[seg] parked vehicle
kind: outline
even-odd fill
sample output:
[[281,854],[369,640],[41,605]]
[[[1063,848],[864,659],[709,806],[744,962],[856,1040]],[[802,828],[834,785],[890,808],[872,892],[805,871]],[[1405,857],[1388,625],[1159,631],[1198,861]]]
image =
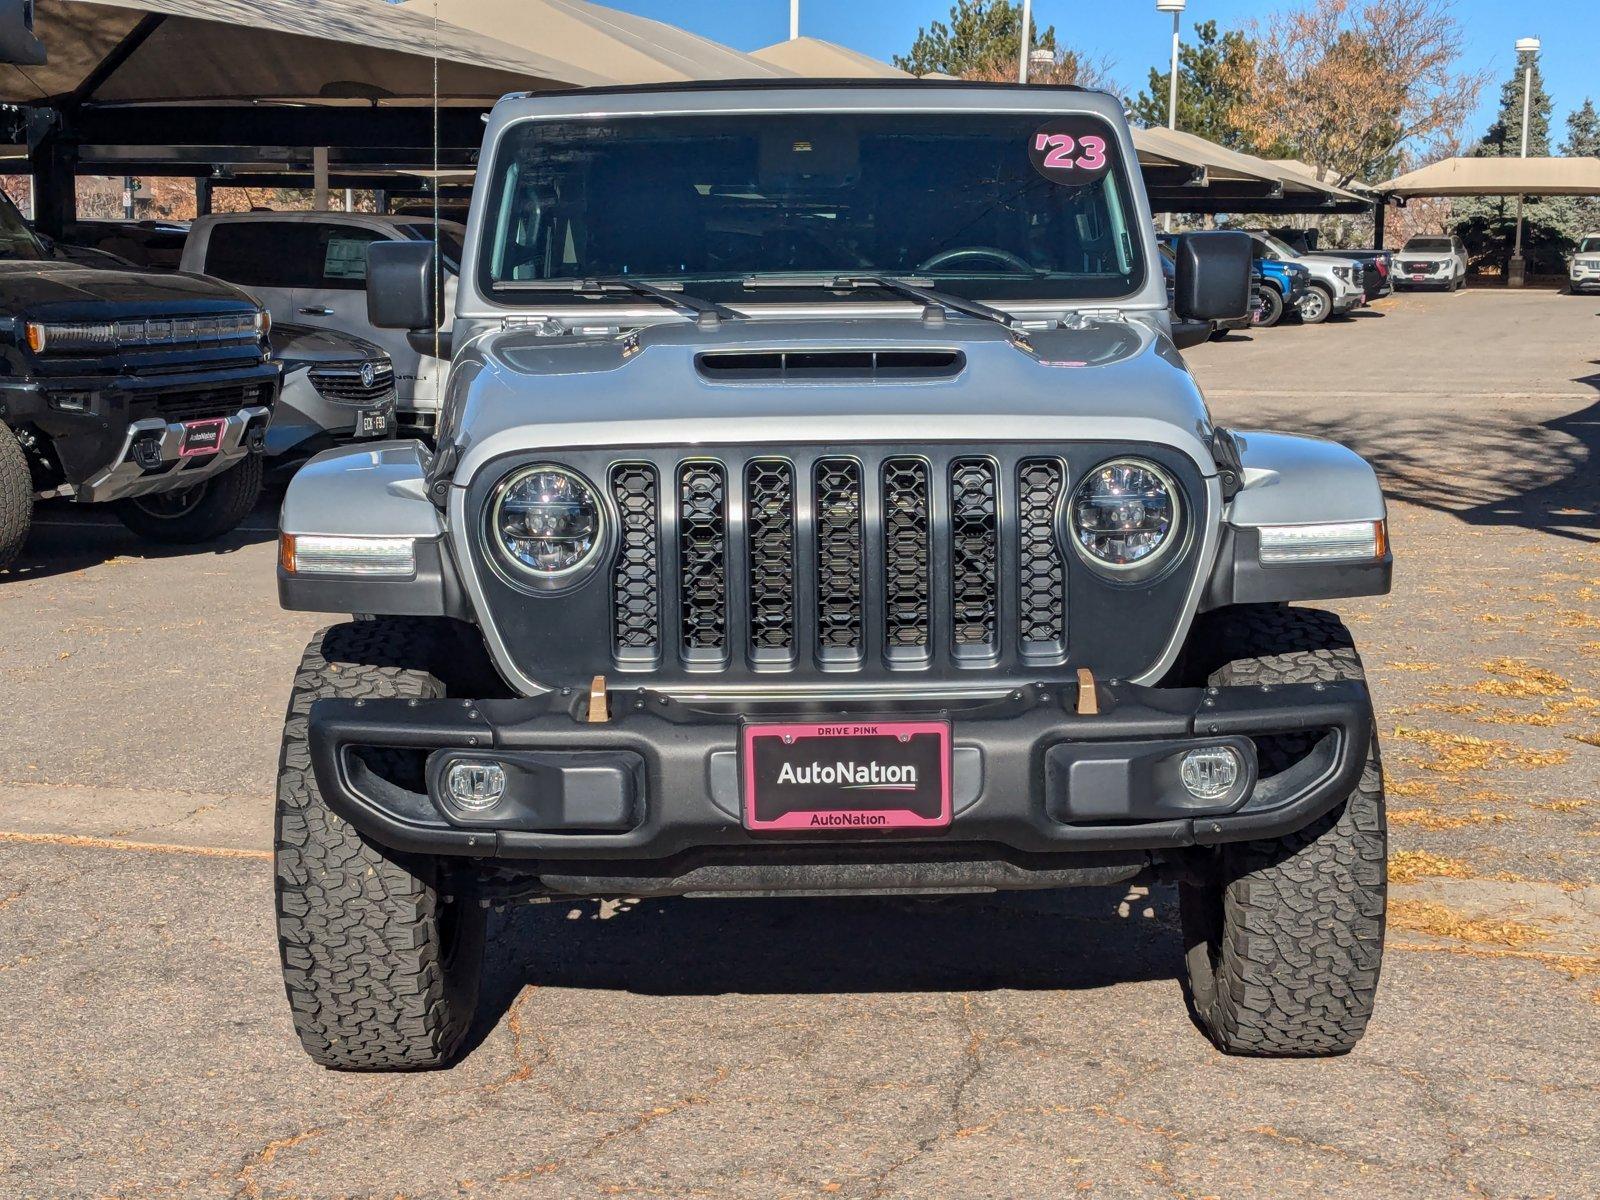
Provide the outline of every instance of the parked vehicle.
[[1454,235],[1446,237],[1419,236],[1409,239],[1397,258],[1396,286],[1405,289],[1431,288],[1452,291],[1464,288],[1468,272],[1468,260],[1466,248],[1460,238]]
[[1305,294],[1301,298],[1297,314],[1305,324],[1320,324],[1334,316],[1344,316],[1365,304],[1365,273],[1360,263],[1299,255],[1289,245],[1262,231],[1250,231],[1258,246],[1261,257],[1271,260],[1295,263],[1305,268],[1310,276]]
[[1262,279],[1260,291],[1260,305],[1257,311],[1255,325],[1264,328],[1272,328],[1279,324],[1286,313],[1296,313],[1310,285],[1311,273],[1306,267],[1296,262],[1266,257],[1266,247],[1253,240],[1254,264]]
[[396,429],[394,372],[391,360],[381,347],[351,335],[299,325],[274,325],[271,342],[283,374],[283,388],[266,435],[265,452],[269,458],[306,457],[341,444],[390,437]]
[[11,563],[25,541],[36,496],[62,497],[84,503],[111,503],[127,527],[152,540],[181,543],[209,540],[235,527],[252,508],[261,484],[260,452],[278,387],[278,368],[267,347],[268,316],[246,293],[214,280],[99,269],[63,261],[29,229],[11,202],[0,195],[0,413],[0,568]]
[[[442,361],[413,346],[403,331],[374,329],[367,317],[366,272],[368,246],[377,241],[433,241],[433,223],[419,217],[327,212],[253,212],[209,215],[195,220],[182,256],[182,269],[221,278],[250,290],[277,320],[358,335],[381,346],[395,365],[398,421],[405,432],[431,439],[436,424],[445,371]],[[445,286],[447,307],[453,297],[464,228],[452,222],[441,222],[439,229],[447,279]]]
[[1383,298],[1393,293],[1393,261],[1390,251],[1366,248],[1329,250],[1319,249],[1320,233],[1315,229],[1300,229],[1292,227],[1271,228],[1265,232],[1285,243],[1301,257],[1326,258],[1360,263],[1364,271],[1364,293],[1369,302]]
[[[282,512],[279,595],[288,609],[372,615],[317,634],[296,674],[285,731],[276,813],[278,930],[293,1022],[313,1059],[341,1069],[410,1069],[446,1063],[473,1022],[488,903],[529,897],[940,894],[1178,879],[1196,1019],[1228,1053],[1303,1056],[1349,1051],[1371,1014],[1382,947],[1385,877],[1383,796],[1372,706],[1350,635],[1334,614],[1288,603],[1389,590],[1385,503],[1372,467],[1332,441],[1217,427],[1172,341],[1150,212],[1122,105],[1103,92],[964,83],[774,81],[509,96],[490,114],[455,310],[451,386],[436,453],[408,441],[319,455],[289,485]],[[1243,234],[1214,231],[1178,243],[1174,302],[1180,319],[1201,324],[1246,312],[1251,248]],[[428,245],[393,241],[371,247],[371,316],[382,327],[429,331],[441,320]]]
[[1574,294],[1600,289],[1600,234],[1591,233],[1581,236],[1569,267],[1569,282],[1571,290]]

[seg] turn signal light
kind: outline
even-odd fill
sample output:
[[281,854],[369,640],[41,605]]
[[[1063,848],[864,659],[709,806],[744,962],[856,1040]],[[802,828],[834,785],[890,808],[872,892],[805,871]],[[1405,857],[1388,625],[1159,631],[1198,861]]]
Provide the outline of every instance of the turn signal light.
[[411,578],[416,572],[415,539],[399,537],[356,537],[317,535],[293,535],[284,533],[279,538],[279,563],[285,574],[300,575],[382,577]]

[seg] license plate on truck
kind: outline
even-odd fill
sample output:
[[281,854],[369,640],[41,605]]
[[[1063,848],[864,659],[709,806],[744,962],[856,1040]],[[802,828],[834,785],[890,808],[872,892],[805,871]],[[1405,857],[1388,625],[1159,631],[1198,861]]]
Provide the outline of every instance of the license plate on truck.
[[225,419],[218,418],[185,422],[183,426],[183,435],[179,453],[181,457],[193,457],[212,454],[220,450],[226,423]]
[[743,730],[741,753],[744,827],[753,831],[866,832],[875,830],[944,828],[951,823],[951,731],[946,722],[844,722],[828,724],[746,725]]

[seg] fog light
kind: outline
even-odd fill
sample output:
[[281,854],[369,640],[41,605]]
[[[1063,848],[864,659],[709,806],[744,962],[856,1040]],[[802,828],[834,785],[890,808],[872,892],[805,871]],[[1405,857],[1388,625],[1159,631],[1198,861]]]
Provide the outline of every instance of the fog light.
[[501,765],[491,762],[457,762],[450,766],[445,777],[445,787],[452,801],[465,810],[480,812],[491,808],[499,802],[505,793],[506,775]]
[[1183,786],[1197,799],[1209,801],[1220,800],[1231,793],[1240,778],[1242,762],[1237,752],[1230,747],[1217,746],[1193,750],[1186,753],[1181,760],[1180,775]]

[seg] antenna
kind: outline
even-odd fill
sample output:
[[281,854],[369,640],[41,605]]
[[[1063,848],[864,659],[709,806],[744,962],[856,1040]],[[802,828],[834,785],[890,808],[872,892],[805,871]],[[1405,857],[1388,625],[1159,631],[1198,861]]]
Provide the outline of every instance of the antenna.
[[[441,354],[444,287],[443,283],[440,232],[440,162],[441,158],[439,60],[440,52],[438,0],[433,0],[432,93],[432,157],[433,175],[432,188],[433,210],[433,285],[436,318],[433,339],[434,359],[439,359]],[[443,395],[433,397],[442,407]]]

